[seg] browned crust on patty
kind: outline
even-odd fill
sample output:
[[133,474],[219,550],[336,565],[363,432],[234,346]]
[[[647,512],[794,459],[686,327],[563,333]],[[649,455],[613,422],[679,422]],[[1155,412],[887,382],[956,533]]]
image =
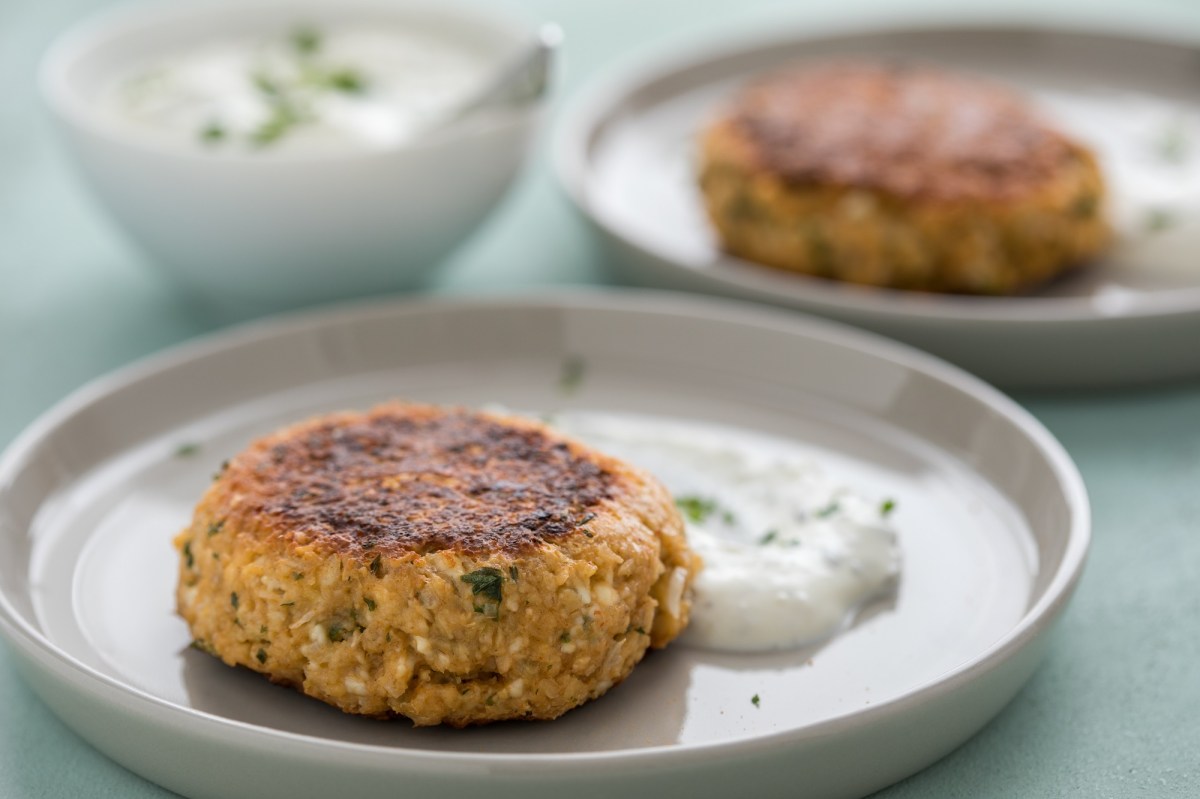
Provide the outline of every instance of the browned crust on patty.
[[299,424],[257,441],[233,460],[201,498],[190,524],[174,539],[180,558],[176,600],[199,649],[356,715],[409,717],[416,724],[470,725],[509,719],[550,719],[606,692],[624,679],[650,647],[664,647],[685,628],[690,613],[692,582],[702,563],[687,547],[683,521],[666,488],[647,473],[568,439],[532,420],[464,410],[392,403],[364,413],[336,413]]
[[946,201],[1017,198],[1054,179],[1062,167],[1077,157],[1075,144],[1043,122],[1021,97],[1007,89],[979,79],[951,74],[924,66],[868,63],[831,63],[774,74],[746,88],[736,99],[728,119],[745,138],[759,167],[793,183],[876,189],[901,198]]
[[613,462],[556,436],[539,424],[452,408],[391,404],[360,414],[336,414],[300,424],[257,442],[231,463],[220,479],[239,498],[227,522],[238,528],[301,539],[350,553],[424,553],[451,550],[466,554],[529,552],[545,540],[561,538],[581,528],[595,507],[618,491]]

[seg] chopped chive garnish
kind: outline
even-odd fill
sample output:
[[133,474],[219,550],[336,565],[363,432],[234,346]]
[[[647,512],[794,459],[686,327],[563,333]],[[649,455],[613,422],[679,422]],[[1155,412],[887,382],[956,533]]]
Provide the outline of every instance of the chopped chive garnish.
[[561,393],[566,394],[572,394],[578,390],[582,382],[586,368],[586,362],[579,356],[570,356],[563,361],[558,385]]
[[368,610],[373,611],[376,609],[377,605],[373,599],[368,597],[364,597],[364,602],[368,609]]
[[827,518],[834,515],[840,511],[840,505],[837,501],[833,501],[817,511],[815,515],[819,518]]
[[302,26],[293,30],[290,37],[291,44],[296,51],[303,55],[311,55],[317,52],[321,46],[321,34],[314,28],[310,26]]
[[768,530],[759,540],[759,545],[766,545],[776,540],[778,534],[778,530]]
[[200,140],[208,144],[215,144],[223,141],[226,137],[226,131],[221,125],[215,122],[211,122],[202,128],[199,133]]
[[896,504],[894,500],[889,498],[883,501],[880,506],[879,512],[882,517],[887,517],[895,510]]
[[201,448],[199,444],[193,443],[183,443],[178,446],[173,455],[178,458],[188,458],[198,453]]
[[1190,155],[1191,142],[1183,119],[1176,119],[1166,126],[1155,143],[1155,150],[1159,158],[1166,163],[1176,165],[1184,163]]
[[237,593],[233,592],[230,596],[230,604],[235,610],[239,608],[240,601]]
[[251,73],[250,79],[254,86],[262,93],[270,97],[278,97],[281,93],[279,85],[275,80],[265,73],[259,72]]
[[216,655],[216,652],[212,645],[203,639],[194,639],[190,645],[193,648],[211,655]]
[[382,577],[382,562],[381,555],[377,554],[370,564],[369,568],[373,575],[377,577]]
[[1145,226],[1148,231],[1153,232],[1160,232],[1173,226],[1175,222],[1175,217],[1169,210],[1159,208],[1149,210],[1146,215]]
[[1071,207],[1071,212],[1073,216],[1085,219],[1094,216],[1099,206],[1099,200],[1094,194],[1086,193],[1076,198]]
[[365,89],[365,79],[356,71],[347,67],[329,72],[325,79],[329,87],[340,92],[352,94],[362,93]]
[[716,500],[690,495],[676,498],[675,504],[692,523],[703,523],[717,508]]
[[258,146],[267,146],[274,143],[284,136],[287,132],[301,121],[294,109],[285,103],[279,103],[274,106],[272,113],[251,135],[251,142]]
[[194,565],[194,559],[191,547],[191,541],[188,541],[184,544],[182,552],[185,557],[187,568],[191,569]]
[[260,664],[265,664],[267,658],[267,654],[263,648],[259,648],[256,654],[256,658]]
[[483,567],[475,571],[462,575],[460,579],[471,586],[473,595],[486,597],[499,603],[502,597],[502,584],[504,579],[500,570],[493,567]]
[[760,697],[757,693],[751,697],[751,702],[756,708],[760,707]]

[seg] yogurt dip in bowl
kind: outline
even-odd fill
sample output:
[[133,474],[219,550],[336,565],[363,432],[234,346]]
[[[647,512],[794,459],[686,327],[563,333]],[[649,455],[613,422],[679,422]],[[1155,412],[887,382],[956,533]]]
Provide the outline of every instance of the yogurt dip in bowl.
[[535,23],[482,7],[397,0],[187,2],[133,7],[106,13],[67,32],[51,48],[42,65],[42,89],[93,192],[153,260],[199,297],[240,310],[266,310],[413,287],[481,222],[504,194],[522,164],[539,117],[542,85],[530,85],[523,98],[485,105],[459,114],[539,39]]

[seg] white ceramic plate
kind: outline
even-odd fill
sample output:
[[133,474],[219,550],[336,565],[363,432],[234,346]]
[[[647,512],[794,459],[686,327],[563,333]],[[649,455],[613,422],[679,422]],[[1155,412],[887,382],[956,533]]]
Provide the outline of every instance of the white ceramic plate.
[[[1003,707],[1030,675],[1044,652],[1045,634],[1062,611],[1081,570],[1089,535],[1089,509],[1079,474],[1055,440],[1028,414],[987,385],[927,356],[858,332],[752,306],[671,295],[598,293],[525,300],[433,301],[351,308],[250,326],[166,353],[87,386],[37,421],[0,460],[0,625],[32,686],[59,716],[102,751],[138,773],[187,796],[396,795],[528,797],[659,795],[726,798],[753,784],[755,795],[827,797],[861,796],[916,771],[961,743]],[[898,597],[823,647],[779,655],[721,655],[677,645],[653,654],[610,694],[551,723],[506,724],[457,732],[353,718],[188,648],[188,631],[172,610],[177,558],[170,545],[219,463],[260,433],[320,411],[368,405],[395,396],[439,402],[646,414],[729,425],[795,441],[820,460],[829,474],[874,495],[892,497],[905,564]],[[586,368],[579,388],[564,394],[559,377],[566,358],[581,358]]]
[[[937,354],[1006,387],[1058,387],[1130,383],[1200,373],[1200,350],[1191,344],[1200,332],[1200,101],[1200,46],[1169,37],[979,24],[969,26],[894,28],[865,31],[773,33],[687,47],[679,54],[634,61],[584,94],[559,130],[557,168],[570,197],[620,254],[615,263],[625,279],[640,284],[735,296],[794,307],[871,328]],[[1054,118],[1097,150],[1110,181],[1114,218],[1123,236],[1123,246],[1099,263],[1032,295],[1013,298],[982,298],[872,289],[772,270],[721,253],[704,215],[694,183],[694,135],[748,78],[788,63],[854,56],[927,62],[1004,81],[1027,91]],[[1173,230],[1151,230],[1167,222]]]

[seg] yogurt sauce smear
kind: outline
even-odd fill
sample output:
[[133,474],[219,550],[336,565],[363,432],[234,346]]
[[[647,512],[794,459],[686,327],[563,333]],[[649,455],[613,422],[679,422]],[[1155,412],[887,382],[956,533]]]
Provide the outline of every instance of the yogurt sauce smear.
[[656,474],[673,493],[686,520],[689,542],[706,564],[696,583],[692,618],[683,640],[697,646],[728,651],[751,652],[796,648],[828,638],[848,625],[861,607],[894,591],[902,565],[897,537],[888,519],[895,505],[889,500],[872,501],[828,480],[811,460],[795,448],[731,429],[616,415],[573,413],[553,418],[554,427]]
[[114,79],[103,101],[114,118],[145,133],[189,141],[212,152],[247,151],[330,150],[347,146],[386,147],[408,141],[482,87],[494,66],[487,56],[452,38],[384,26],[358,27],[352,25],[323,28],[301,26],[268,38],[230,38],[203,42],[158,61],[141,65]]

